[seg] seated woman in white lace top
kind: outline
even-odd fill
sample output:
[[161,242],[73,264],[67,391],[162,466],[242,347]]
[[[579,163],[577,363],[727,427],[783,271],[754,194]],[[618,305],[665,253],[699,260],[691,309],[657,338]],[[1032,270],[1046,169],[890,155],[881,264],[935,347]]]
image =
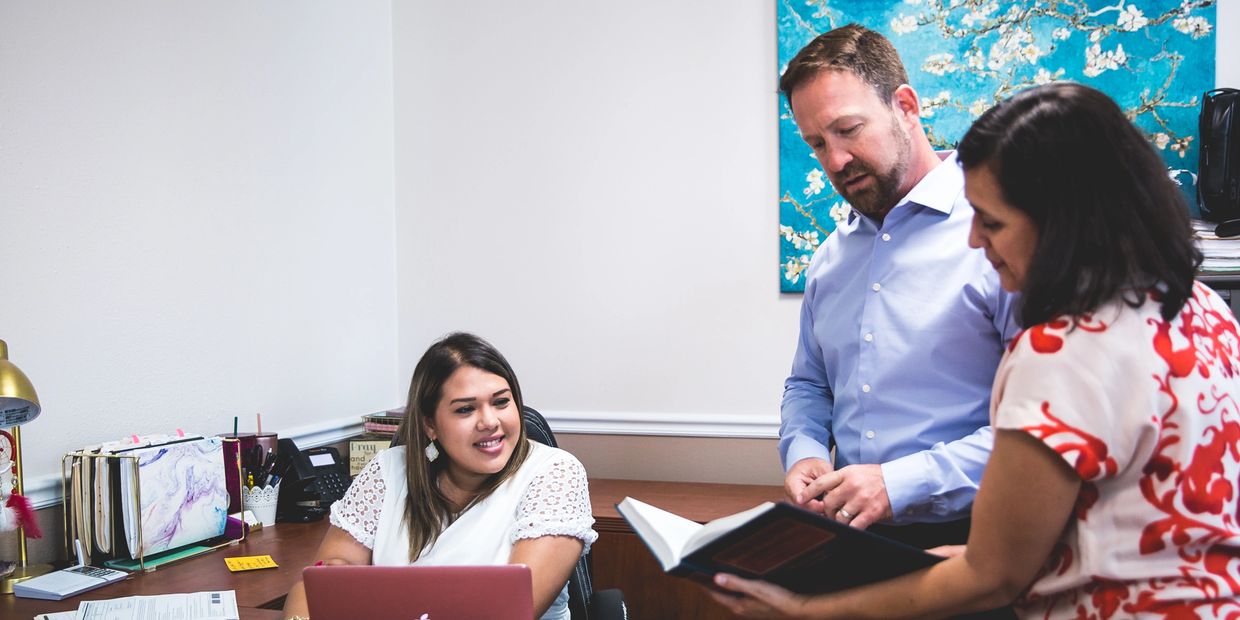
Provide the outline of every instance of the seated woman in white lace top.
[[[514,372],[500,353],[477,336],[457,332],[433,344],[414,369],[406,415],[399,432],[402,444],[380,453],[359,474],[342,500],[333,505],[329,528],[316,558],[325,564],[426,565],[526,564],[532,570],[535,613],[545,619],[568,619],[566,584],[576,562],[595,539],[585,470],[568,452],[527,440],[521,414],[523,400]],[[299,582],[288,595],[285,616],[307,615],[305,591]]]

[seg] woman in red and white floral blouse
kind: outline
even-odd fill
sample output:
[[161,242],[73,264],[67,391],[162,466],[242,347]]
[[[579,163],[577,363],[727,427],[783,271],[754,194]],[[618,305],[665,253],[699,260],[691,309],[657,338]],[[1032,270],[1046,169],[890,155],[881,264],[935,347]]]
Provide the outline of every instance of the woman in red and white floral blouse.
[[995,377],[991,414],[996,441],[973,508],[973,528],[966,547],[937,549],[949,559],[923,571],[867,587],[813,597],[795,595],[770,584],[720,574],[716,583],[745,596],[715,598],[742,615],[828,618],[937,617],[980,611],[1011,603],[1021,616],[1031,618],[1236,618],[1240,616],[1240,346],[1237,323],[1224,300],[1193,277],[1200,260],[1180,191],[1169,179],[1159,156],[1113,101],[1098,91],[1078,84],[1056,83],[1022,92],[985,113],[962,139],[958,155],[966,177],[966,195],[976,209],[970,241],[995,265],[1005,289],[1022,293],[1019,320],[1027,328],[1012,341]]

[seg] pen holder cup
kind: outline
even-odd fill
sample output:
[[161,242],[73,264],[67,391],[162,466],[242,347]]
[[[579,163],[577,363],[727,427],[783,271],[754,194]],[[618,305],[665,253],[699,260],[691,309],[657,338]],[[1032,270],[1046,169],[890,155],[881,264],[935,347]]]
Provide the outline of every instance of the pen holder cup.
[[247,462],[247,458],[253,459],[252,453],[257,447],[260,458],[264,458],[269,449],[273,454],[278,452],[278,435],[274,433],[228,433],[219,435],[224,441],[224,459],[226,486],[230,497],[230,502],[228,510],[230,514],[240,512],[244,473],[238,465],[251,466],[253,462]]
[[274,486],[270,485],[263,487],[243,487],[242,491],[244,508],[251,511],[263,526],[270,526],[275,522],[280,482],[277,482]]

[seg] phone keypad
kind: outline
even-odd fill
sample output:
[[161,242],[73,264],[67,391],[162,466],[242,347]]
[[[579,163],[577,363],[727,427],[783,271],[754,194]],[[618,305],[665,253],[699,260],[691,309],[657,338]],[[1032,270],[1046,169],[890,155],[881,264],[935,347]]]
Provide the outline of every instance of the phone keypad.
[[343,496],[350,483],[348,478],[335,471],[321,472],[319,476],[320,495],[324,503],[328,503],[333,502]]

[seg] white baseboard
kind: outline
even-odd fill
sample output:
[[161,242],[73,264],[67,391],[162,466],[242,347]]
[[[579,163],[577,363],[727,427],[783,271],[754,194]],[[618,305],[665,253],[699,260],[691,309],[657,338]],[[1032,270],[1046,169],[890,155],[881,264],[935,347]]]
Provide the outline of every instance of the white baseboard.
[[[546,410],[541,412],[557,434],[600,434],[630,436],[656,436],[754,438],[778,438],[779,421],[777,417],[735,414],[709,414],[673,412],[573,412]],[[291,438],[301,449],[335,443],[362,434],[362,423],[356,415],[299,427],[280,432],[281,438]],[[36,510],[58,504],[62,499],[61,477],[58,473],[30,478],[24,481],[24,491]]]
[[778,437],[779,417],[741,414],[701,414],[677,412],[575,412],[548,410],[541,411],[555,433],[603,434],[618,435],[745,438],[759,438],[766,439]]

